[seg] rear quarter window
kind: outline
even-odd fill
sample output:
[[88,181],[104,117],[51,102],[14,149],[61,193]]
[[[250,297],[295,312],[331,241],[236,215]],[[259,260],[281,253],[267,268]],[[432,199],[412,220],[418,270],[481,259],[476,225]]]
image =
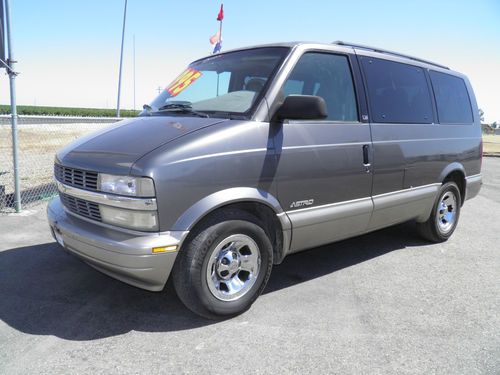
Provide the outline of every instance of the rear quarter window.
[[469,124],[473,123],[473,115],[467,88],[463,79],[452,75],[434,71],[430,71],[430,76],[436,102],[438,115],[438,121],[442,124]]
[[416,66],[379,59],[367,57],[362,57],[362,64],[365,75],[367,85],[369,102],[371,111],[372,121],[378,123],[415,123],[428,124],[433,122],[433,114],[431,97],[424,70]]

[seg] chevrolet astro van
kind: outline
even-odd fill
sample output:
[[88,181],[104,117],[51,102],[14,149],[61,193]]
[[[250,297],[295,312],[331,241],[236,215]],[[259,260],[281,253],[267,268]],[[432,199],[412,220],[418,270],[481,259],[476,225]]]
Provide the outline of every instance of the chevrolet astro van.
[[481,185],[482,141],[478,107],[468,78],[442,65],[382,49],[339,42],[330,44],[288,43],[243,48],[205,57],[192,63],[135,118],[121,121],[99,132],[77,140],[56,154],[54,172],[60,194],[48,205],[48,217],[53,236],[61,246],[101,272],[134,286],[152,291],[161,291],[171,274],[177,295],[189,309],[206,318],[231,317],[248,309],[264,289],[274,264],[279,264],[289,254],[352,237],[414,219],[421,236],[432,242],[446,241],[455,231],[464,201],[477,195]]

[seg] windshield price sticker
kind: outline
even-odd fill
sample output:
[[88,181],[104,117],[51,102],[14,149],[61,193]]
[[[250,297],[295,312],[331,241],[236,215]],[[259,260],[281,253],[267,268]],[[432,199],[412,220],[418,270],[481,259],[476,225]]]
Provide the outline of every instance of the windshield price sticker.
[[176,96],[183,90],[193,83],[197,79],[202,76],[202,73],[192,68],[187,68],[183,73],[174,80],[172,84],[169,85],[166,89],[172,97]]

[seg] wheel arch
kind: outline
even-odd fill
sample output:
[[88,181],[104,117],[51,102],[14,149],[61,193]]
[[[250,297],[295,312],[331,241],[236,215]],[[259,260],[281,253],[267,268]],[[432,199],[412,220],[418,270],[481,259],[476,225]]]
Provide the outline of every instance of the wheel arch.
[[452,181],[456,183],[459,189],[461,197],[460,196],[462,206],[465,200],[466,190],[466,174],[465,169],[462,164],[458,163],[459,162],[455,162],[448,165],[441,173],[439,179],[443,183],[450,181]]
[[206,219],[212,215],[226,209],[238,209],[250,213],[262,222],[271,239],[273,246],[273,258],[275,264],[280,264],[289,248],[291,236],[291,223],[278,201],[272,194],[256,188],[230,188],[212,194],[198,201],[185,211],[179,218],[173,226],[173,230],[192,231]]

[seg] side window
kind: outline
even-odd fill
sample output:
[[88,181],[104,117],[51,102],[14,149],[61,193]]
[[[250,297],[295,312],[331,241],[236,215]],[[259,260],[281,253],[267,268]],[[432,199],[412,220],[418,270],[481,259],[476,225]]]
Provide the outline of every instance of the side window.
[[443,124],[471,124],[473,121],[473,115],[469,97],[465,83],[461,78],[447,74],[433,71],[431,71],[430,74],[432,84],[436,101],[439,122]]
[[309,52],[303,55],[297,63],[282,89],[284,96],[293,95],[315,95],[323,97],[326,103],[328,112],[327,120],[334,121],[354,122],[358,121],[357,104],[355,94],[353,81],[347,56],[324,53]]
[[410,65],[375,58],[363,57],[362,64],[366,79],[370,107],[373,122],[380,123],[420,123],[427,124],[433,122],[432,102],[424,71],[422,68]]
[[283,89],[283,93],[285,97],[291,95],[300,95],[303,93],[304,85],[304,81],[291,79],[288,79],[285,83]]

